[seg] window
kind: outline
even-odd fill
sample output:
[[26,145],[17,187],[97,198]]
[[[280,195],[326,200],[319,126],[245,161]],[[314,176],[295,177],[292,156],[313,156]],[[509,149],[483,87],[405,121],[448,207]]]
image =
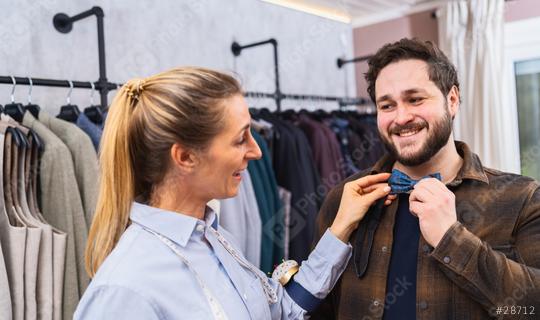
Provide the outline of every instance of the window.
[[516,86],[516,96],[518,116],[521,169],[522,174],[540,180],[540,58],[516,62],[514,66]]

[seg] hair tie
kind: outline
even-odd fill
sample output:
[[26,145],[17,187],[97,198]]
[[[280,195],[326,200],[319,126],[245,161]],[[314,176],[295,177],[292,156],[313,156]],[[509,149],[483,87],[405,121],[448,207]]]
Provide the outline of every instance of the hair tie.
[[[140,80],[133,80],[128,82],[124,87],[128,96],[134,101],[138,101],[140,96],[144,89],[144,86],[146,82],[144,79],[138,79]],[[135,86],[134,83],[135,81],[136,81]]]

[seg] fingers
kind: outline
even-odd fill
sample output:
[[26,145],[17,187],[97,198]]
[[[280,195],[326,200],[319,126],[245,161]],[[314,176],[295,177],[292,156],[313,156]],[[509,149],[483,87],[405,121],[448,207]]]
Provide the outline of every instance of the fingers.
[[435,196],[435,191],[433,187],[433,181],[428,181],[428,179],[424,179],[415,184],[413,188],[413,192],[417,191],[422,191],[423,193],[430,194],[433,196]]
[[410,202],[417,201],[423,202],[427,202],[435,200],[435,195],[428,190],[430,189],[423,187],[418,187],[418,189],[415,185],[415,189],[411,192],[409,200]]
[[389,185],[386,183],[379,183],[372,185],[362,188],[361,187],[362,194],[367,193],[369,193],[377,189]]
[[379,199],[384,197],[388,195],[391,190],[391,189],[388,185],[384,184],[380,184],[381,186],[372,191],[368,193],[364,193],[363,195],[367,201],[371,204]]
[[390,173],[380,173],[378,174],[365,176],[356,180],[354,180],[350,182],[349,183],[354,186],[358,189],[360,188],[364,188],[374,184],[384,182],[388,180],[391,175]]
[[396,198],[397,200],[397,195],[395,194],[389,194],[386,199],[384,204],[387,206],[389,206]]
[[[385,183],[379,183],[362,189],[362,194],[365,194],[370,193],[375,190],[378,189],[383,188],[388,185]],[[397,199],[398,195],[394,194],[388,194],[387,196],[384,204],[388,206],[389,205],[396,199]]]
[[424,206],[425,206],[422,202],[410,200],[409,205],[409,210],[414,216],[418,217],[418,215],[421,211],[422,212]]
[[443,182],[436,179],[434,179],[435,181],[429,186],[433,188],[434,193],[438,194],[445,193],[450,191],[446,185]]
[[428,178],[420,180],[415,186],[415,190],[417,188],[424,188],[431,192],[434,195],[438,193],[438,191],[443,191],[443,192],[447,190],[447,187],[442,182],[437,179],[433,178]]

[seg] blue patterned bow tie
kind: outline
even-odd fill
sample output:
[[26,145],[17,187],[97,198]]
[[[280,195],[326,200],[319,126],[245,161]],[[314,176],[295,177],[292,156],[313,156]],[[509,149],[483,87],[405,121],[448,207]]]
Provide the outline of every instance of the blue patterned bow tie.
[[411,178],[406,174],[396,169],[393,169],[390,177],[388,183],[391,188],[391,194],[408,193],[413,190],[415,184],[421,180],[427,178],[435,178],[442,181],[440,173],[435,173],[424,177],[419,180],[415,180]]

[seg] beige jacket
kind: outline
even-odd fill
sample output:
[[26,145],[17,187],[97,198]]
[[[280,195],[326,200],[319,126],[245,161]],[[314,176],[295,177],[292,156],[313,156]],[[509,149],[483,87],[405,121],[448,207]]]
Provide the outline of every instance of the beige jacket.
[[[35,131],[43,141],[45,148],[42,154],[39,169],[40,177],[41,205],[43,216],[49,224],[67,233],[67,239],[63,285],[63,319],[72,319],[74,311],[83,292],[89,283],[89,279],[84,269],[84,253],[87,237],[87,226],[72,159],[69,149],[47,126],[36,120],[28,111],[23,117],[23,125]],[[55,276],[58,281],[58,271],[54,270]]]

